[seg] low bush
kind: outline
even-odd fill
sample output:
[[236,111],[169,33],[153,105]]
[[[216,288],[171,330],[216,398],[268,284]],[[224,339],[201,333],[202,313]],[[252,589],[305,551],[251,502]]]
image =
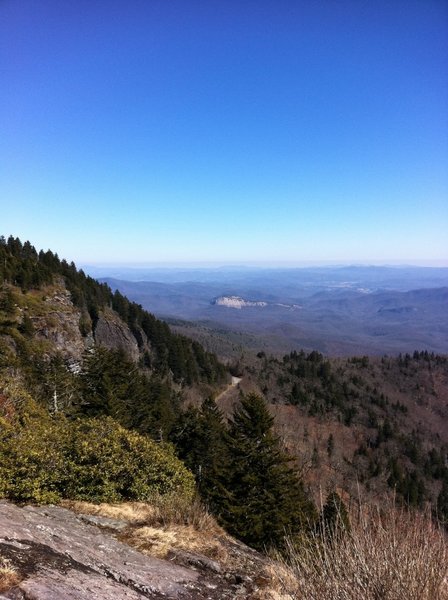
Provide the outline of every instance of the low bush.
[[0,495],[18,502],[55,503],[64,498],[97,502],[117,502],[125,500],[147,500],[155,495],[161,496],[173,494],[190,501],[194,494],[194,477],[175,455],[170,445],[157,443],[146,437],[124,429],[111,418],[86,419],[70,421],[63,417],[52,417],[36,409],[33,414],[27,414],[10,422],[0,419]]
[[155,496],[166,496],[175,494],[179,499],[191,500],[195,489],[193,476],[176,456],[170,445],[158,443],[147,437],[125,429],[109,418],[79,420],[70,425],[70,436],[66,445],[68,462],[70,466],[65,489],[68,498],[98,502],[116,502],[122,500],[149,500]]
[[18,584],[20,580],[20,576],[16,569],[12,566],[8,560],[3,558],[0,555],[0,593],[9,589],[13,586]]
[[286,597],[293,599],[305,598],[309,600],[442,600],[448,600],[448,544],[446,533],[435,524],[429,516],[394,508],[382,513],[365,507],[357,517],[351,519],[351,530],[342,535],[333,536],[316,533],[312,539],[304,542],[300,547],[290,542],[286,562],[294,576],[284,583]]

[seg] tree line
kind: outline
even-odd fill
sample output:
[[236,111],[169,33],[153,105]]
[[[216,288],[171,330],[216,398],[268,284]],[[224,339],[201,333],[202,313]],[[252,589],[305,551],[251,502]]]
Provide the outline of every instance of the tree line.
[[[0,237],[0,285],[8,284],[18,287],[24,292],[54,283],[58,277],[62,277],[74,303],[81,311],[80,329],[84,336],[94,330],[101,311],[108,307],[115,311],[128,326],[134,335],[141,350],[143,365],[157,371],[162,377],[170,374],[174,381],[188,385],[199,382],[214,384],[224,381],[226,377],[226,369],[213,353],[208,352],[198,343],[184,336],[171,332],[167,324],[160,320],[136,303],[130,301],[117,291],[113,292],[107,284],[100,283],[77,268],[73,262],[69,263],[50,250],[37,252],[28,240],[24,244],[19,239],[11,236],[7,239]],[[150,343],[151,354],[144,350],[146,336]]]

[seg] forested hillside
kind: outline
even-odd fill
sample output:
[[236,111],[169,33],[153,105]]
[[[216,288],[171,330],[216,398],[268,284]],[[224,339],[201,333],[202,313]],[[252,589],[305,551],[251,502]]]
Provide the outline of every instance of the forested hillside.
[[315,493],[333,487],[346,491],[349,497],[356,497],[360,490],[366,498],[377,501],[394,494],[405,504],[421,508],[429,504],[441,519],[448,520],[448,357],[422,351],[396,356],[330,359],[315,351],[309,353],[292,351],[281,359],[268,356],[262,351],[252,360],[248,356],[233,366],[242,378],[242,389],[257,391],[265,396],[276,419],[278,431],[297,458],[301,469]]
[[[70,299],[81,313],[79,325],[83,337],[95,332],[100,313],[108,308],[116,312],[133,334],[138,343],[142,361],[146,366],[156,369],[158,373],[165,374],[170,371],[174,381],[190,384],[197,382],[218,383],[225,378],[225,370],[213,354],[205,352],[200,345],[183,336],[172,334],[168,326],[143,309],[138,304],[131,302],[118,292],[113,293],[107,285],[99,283],[76,268],[74,263],[69,264],[49,250],[37,252],[28,241],[23,244],[18,238],[9,237],[7,241],[2,237],[0,241],[0,284],[14,286],[24,293],[62,282],[70,294]],[[2,289],[2,311],[8,315],[8,310],[13,311],[13,289],[6,288]],[[22,327],[29,323],[28,307],[24,305],[23,322]],[[150,345],[150,353],[145,345],[148,341]]]
[[[256,548],[280,547],[286,530],[296,536],[315,520],[317,512],[280,441],[273,431],[273,419],[264,400],[258,395],[247,395],[228,423],[212,398],[228,383],[229,373],[213,354],[205,351],[199,343],[171,332],[168,326],[116,292],[90,278],[49,251],[37,253],[30,243],[11,238],[0,241],[0,496],[27,502],[54,502],[64,498],[99,501],[148,500],[156,494],[174,494],[178,498],[192,498],[194,478],[201,497],[227,529]],[[196,408],[186,406],[187,397],[195,399]],[[246,503],[249,488],[251,492],[250,508]]]
[[[169,326],[104,284],[100,284],[50,251],[38,253],[31,244],[11,237],[0,239],[0,389],[1,439],[0,493],[17,500],[46,501],[66,496],[99,500],[148,498],[155,491],[191,495],[193,476],[202,499],[230,532],[256,548],[281,547],[285,530],[295,535],[319,522],[314,501],[334,498],[335,491],[349,503],[361,491],[365,498],[382,502],[394,493],[401,503],[421,509],[429,504],[435,516],[448,522],[448,358],[421,351],[395,357],[330,359],[317,352],[292,352],[279,359],[260,351],[257,356],[245,352],[228,369],[196,341],[171,332]],[[151,485],[139,478],[137,464],[147,465],[155,457],[158,475],[151,474]],[[229,372],[242,378],[240,384],[219,397],[219,406],[213,399],[229,384]],[[139,459],[134,455],[139,445],[145,450]],[[126,465],[128,475],[116,464]],[[52,448],[51,460],[45,449]]]

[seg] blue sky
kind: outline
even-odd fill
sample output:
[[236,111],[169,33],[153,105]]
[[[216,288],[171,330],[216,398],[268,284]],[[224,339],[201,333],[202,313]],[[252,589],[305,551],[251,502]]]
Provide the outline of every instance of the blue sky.
[[448,3],[441,0],[266,1],[260,0],[95,0],[1,0],[0,5],[0,229],[80,263],[188,263],[192,262],[261,263],[426,261],[435,264],[448,258]]

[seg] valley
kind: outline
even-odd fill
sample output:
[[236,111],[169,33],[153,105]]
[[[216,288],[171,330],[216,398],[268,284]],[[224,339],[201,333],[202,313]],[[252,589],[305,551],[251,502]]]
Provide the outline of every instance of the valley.
[[[281,353],[291,350],[316,350],[332,356],[395,354],[423,349],[438,353],[448,352],[448,268],[396,267],[360,267],[286,269],[176,270],[131,270],[113,271],[116,275],[133,277],[127,280],[107,276],[100,279],[160,317],[166,318],[182,330],[186,330],[207,345],[207,332],[215,339],[208,342],[219,355],[226,356],[228,344],[224,341],[221,352],[216,338],[220,336],[228,340],[239,336],[250,347]],[[92,273],[105,274],[97,269]]]
[[[201,537],[201,523],[212,517],[213,526],[262,553],[269,547],[285,555],[285,530],[289,531],[296,549],[307,535],[321,535],[330,502],[338,502],[354,522],[361,506],[383,511],[394,501],[398,510],[423,511],[443,528],[448,525],[448,357],[430,347],[445,347],[447,286],[432,287],[444,281],[444,271],[426,272],[417,282],[415,273],[394,271],[395,280],[379,289],[367,268],[349,281],[346,274],[310,284],[286,283],[300,274],[271,272],[254,286],[255,273],[235,274],[233,281],[162,282],[99,282],[51,252],[42,252],[12,236],[0,241],[0,497],[7,501],[30,504],[57,504],[82,500],[96,514],[98,503],[106,513],[127,502],[148,514],[161,502],[157,527],[165,527],[163,534],[143,523],[142,531],[129,528],[125,542],[151,553],[161,535],[171,536],[165,523],[195,528]],[[23,574],[24,558],[15,546],[12,550],[5,541],[2,552],[12,560],[25,586],[33,582]],[[171,306],[163,311],[181,314],[162,321],[140,305]],[[386,346],[370,346],[380,322],[385,335],[376,337]],[[124,290],[141,294],[137,303],[123,294]],[[226,594],[234,591],[217,578]],[[184,320],[188,314],[196,314],[197,321]],[[212,558],[208,553],[193,564]],[[261,289],[270,280],[269,294]],[[256,590],[251,580],[244,589]]]

